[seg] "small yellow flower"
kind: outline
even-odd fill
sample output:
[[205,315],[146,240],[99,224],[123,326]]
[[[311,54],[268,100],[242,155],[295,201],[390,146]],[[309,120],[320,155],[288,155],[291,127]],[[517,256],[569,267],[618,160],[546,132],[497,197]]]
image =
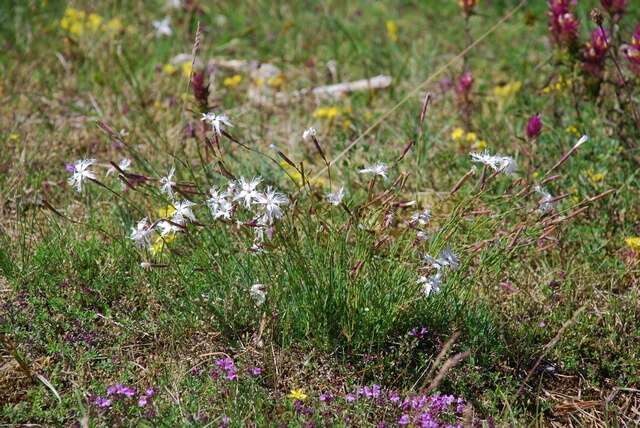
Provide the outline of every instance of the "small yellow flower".
[[191,77],[192,69],[192,63],[190,62],[186,62],[181,65],[181,67],[183,76],[188,78]]
[[294,400],[298,400],[302,401],[306,400],[308,396],[304,392],[302,389],[292,389],[288,397]]
[[238,74],[235,75],[230,77],[228,77],[223,80],[223,84],[224,86],[233,88],[238,86],[241,82],[242,80],[242,76]]
[[93,13],[91,13],[88,18],[88,27],[94,32],[99,30],[102,24],[103,20],[103,19],[100,15]]
[[345,119],[344,121],[343,119],[342,125],[343,129],[349,129],[351,127],[352,123],[349,119]]
[[629,237],[625,239],[625,242],[629,248],[636,252],[640,252],[640,237]]
[[163,65],[162,70],[163,73],[168,75],[172,75],[176,73],[177,69],[173,64],[169,63]]
[[77,36],[81,36],[83,34],[84,30],[84,25],[81,21],[76,21],[71,23],[69,30],[70,33]]
[[123,28],[124,27],[121,19],[119,18],[113,18],[107,22],[104,27],[105,31],[112,33],[116,33],[120,32]]
[[256,78],[255,77],[254,82],[257,87],[261,87],[263,86],[265,82],[264,79],[260,78]]
[[165,245],[169,244],[175,240],[175,235],[176,234],[172,233],[164,236],[156,236],[150,248],[152,255],[156,255],[160,253],[164,250]]
[[395,20],[387,20],[385,24],[387,32],[387,36],[390,41],[394,43],[398,41],[398,26]]
[[472,145],[473,149],[478,150],[476,151],[481,151],[487,148],[488,145],[486,141],[484,140],[478,140]]
[[591,169],[589,169],[586,173],[589,179],[592,184],[596,184],[604,180],[606,173],[600,172],[596,172]]
[[275,88],[281,88],[284,83],[284,76],[281,74],[276,75],[278,76],[274,76],[268,79],[267,84],[272,87]]
[[477,134],[473,132],[468,132],[470,133],[467,133],[465,138],[467,142],[472,143],[476,142],[477,138]]
[[519,81],[515,81],[502,85],[496,86],[494,89],[494,96],[500,100],[504,100],[516,94],[521,88],[523,84]]
[[336,107],[321,107],[317,109],[313,112],[313,117],[318,118],[330,120],[336,119],[335,118],[340,115],[340,110]]
[[451,138],[453,141],[457,141],[462,139],[465,135],[465,133],[464,129],[458,127],[453,130],[451,134]]
[[19,134],[15,133],[11,133],[10,135],[9,133],[9,140],[13,141],[17,141],[19,138]]
[[158,216],[161,218],[168,218],[172,217],[176,210],[172,205],[166,205],[168,206],[158,209]]
[[571,125],[572,126],[568,126],[565,130],[567,133],[572,134],[578,137],[582,135],[581,134],[577,128],[575,126]]

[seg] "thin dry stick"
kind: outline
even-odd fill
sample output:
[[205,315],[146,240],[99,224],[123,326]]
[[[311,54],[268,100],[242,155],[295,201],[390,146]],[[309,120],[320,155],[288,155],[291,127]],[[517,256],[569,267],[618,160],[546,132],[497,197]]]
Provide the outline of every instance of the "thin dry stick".
[[[455,331],[451,337],[445,343],[442,349],[437,356],[434,362],[431,366],[425,378],[427,380],[431,377],[433,373],[440,363],[445,357],[452,345],[456,342],[460,335],[460,331]],[[414,389],[417,384],[420,380],[425,374],[424,372],[418,379],[414,385],[412,389]]]
[[526,385],[533,373],[540,364],[549,351],[554,347],[561,338],[567,328],[573,324],[577,319],[580,314],[586,309],[586,304],[577,309],[574,313],[572,317],[564,323],[555,336],[544,348],[542,353],[537,360],[534,365],[529,371],[522,384],[518,391],[517,396],[520,396],[523,392]]
[[470,355],[470,351],[465,351],[455,355],[447,360],[443,365],[436,376],[427,389],[427,392],[433,391],[437,388],[448,372],[452,368],[456,366]]
[[[464,49],[458,54],[438,69],[426,79],[408,93],[393,107],[381,115],[378,119],[353,141],[329,163],[333,165],[347,153],[366,136],[392,114],[401,106],[418,93],[428,84],[432,82],[437,77],[446,71],[454,62],[458,61],[490,35],[509,19],[521,8],[527,3],[527,0],[522,0],[519,4],[512,9],[506,14],[488,30]],[[310,179],[314,180],[326,172],[327,167],[325,166]]]

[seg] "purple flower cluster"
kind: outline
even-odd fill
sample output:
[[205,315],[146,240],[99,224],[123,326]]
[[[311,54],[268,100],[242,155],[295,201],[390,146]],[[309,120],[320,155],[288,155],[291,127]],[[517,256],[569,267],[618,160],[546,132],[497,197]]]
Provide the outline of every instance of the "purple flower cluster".
[[532,140],[536,138],[540,135],[542,128],[542,122],[540,114],[536,114],[531,116],[527,123],[525,131],[526,131],[526,135],[529,140]]
[[635,30],[632,36],[631,44],[624,47],[624,54],[630,64],[631,68],[635,74],[640,75],[640,25],[638,25]]
[[409,335],[418,339],[421,340],[427,335],[428,331],[426,327],[424,326],[423,326],[419,328],[415,327],[414,328],[410,330]]
[[549,19],[549,29],[555,42],[561,45],[572,45],[577,40],[579,23],[571,10],[571,6],[575,6],[576,2],[575,0],[548,0],[549,9],[548,13]]
[[91,399],[91,402],[97,407],[101,409],[106,409],[111,408],[114,403],[118,401],[127,401],[127,399],[135,399],[137,395],[137,405],[142,408],[146,407],[149,403],[151,399],[155,394],[155,389],[150,387],[138,395],[137,390],[119,383],[118,384],[112,385],[107,388],[105,397],[101,396],[96,396]]
[[401,426],[412,425],[423,427],[452,427],[451,421],[462,414],[465,408],[464,400],[450,395],[412,395],[402,399],[398,392],[393,390],[385,391],[379,384],[358,388],[353,392],[347,394],[343,397],[348,404],[359,400],[363,400],[373,403],[377,406],[385,409],[385,413],[398,415],[395,423]]
[[604,70],[606,55],[610,45],[609,36],[604,28],[596,28],[591,34],[591,38],[586,44],[583,57],[585,70],[596,77],[601,77]]
[[233,360],[229,357],[225,357],[216,361],[216,364],[219,369],[224,372],[226,379],[230,381],[233,381],[238,379],[236,368]]
[[460,416],[465,409],[464,400],[450,395],[437,395],[431,396],[420,395],[406,398],[400,405],[402,414],[398,420],[398,425],[405,426],[411,424],[420,427],[431,428],[456,426],[443,421],[442,418],[446,413],[454,413]]

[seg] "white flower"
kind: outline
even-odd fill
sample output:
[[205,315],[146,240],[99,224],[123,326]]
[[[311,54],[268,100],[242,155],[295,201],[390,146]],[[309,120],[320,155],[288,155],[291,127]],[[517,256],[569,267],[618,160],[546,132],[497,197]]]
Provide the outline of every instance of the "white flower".
[[82,186],[85,180],[89,179],[91,180],[95,180],[96,176],[94,172],[89,169],[92,165],[96,162],[95,159],[85,159],[76,161],[73,165],[73,171],[72,175],[68,180],[69,185],[74,186],[78,193],[82,191]]
[[422,231],[417,231],[416,235],[416,239],[419,241],[425,241],[429,239],[429,235],[426,232]]
[[170,17],[166,17],[162,20],[153,22],[153,25],[155,29],[157,37],[162,36],[171,36],[173,31],[170,25]]
[[[131,164],[131,160],[127,158],[123,158],[119,163],[118,166],[122,171],[126,171],[130,168]],[[108,169],[106,175],[110,175],[117,172],[117,169],[112,165],[110,165]]]
[[168,221],[164,220],[160,220],[156,225],[156,227],[160,235],[163,237],[170,235],[181,230],[180,227],[177,226]]
[[237,184],[240,187],[233,199],[234,201],[241,200],[246,208],[250,208],[254,200],[258,200],[260,194],[257,190],[257,186],[261,183],[262,179],[259,177],[254,178],[249,181],[243,177],[241,177]]
[[533,188],[541,197],[539,204],[538,210],[542,213],[546,213],[553,209],[555,205],[552,195],[543,189],[541,186],[538,185]]
[[411,220],[412,223],[416,223],[421,225],[423,226],[427,224],[431,218],[431,214],[430,210],[426,209],[421,212],[416,213],[412,215]]
[[311,127],[304,131],[302,136],[303,138],[303,140],[308,141],[311,139],[316,136],[317,132],[315,128]]
[[161,178],[160,181],[161,186],[160,189],[162,193],[167,194],[170,199],[173,199],[173,187],[175,187],[176,183],[174,180],[175,170],[173,166],[169,172],[167,176]]
[[340,187],[338,190],[332,193],[326,193],[325,197],[327,201],[331,204],[335,206],[340,205],[345,195],[344,187]]
[[136,246],[141,248],[150,245],[150,236],[154,230],[149,227],[150,226],[147,219],[148,218],[144,218],[136,224],[137,225],[132,227],[130,239],[133,240]]
[[429,277],[424,276],[420,276],[420,277],[417,281],[418,284],[422,285],[422,290],[427,298],[431,293],[435,293],[440,290],[441,282],[441,273],[437,271],[437,273]]
[[575,150],[589,140],[589,136],[587,135],[582,135],[575,145],[573,149]]
[[457,255],[452,251],[450,247],[447,247],[443,250],[442,250],[438,257],[434,258],[428,254],[423,256],[423,260],[434,268],[439,271],[446,267],[450,268],[454,270],[458,268],[459,264],[459,260]]
[[217,205],[213,206],[213,208],[210,204],[211,215],[212,213],[213,218],[217,220],[217,219],[222,218],[230,221],[233,211],[233,207],[232,203],[225,199],[220,199]]
[[172,203],[175,209],[175,213],[173,215],[172,221],[178,224],[183,225],[187,222],[185,220],[196,221],[196,219],[191,208],[196,204],[188,200],[183,200]]
[[209,111],[208,113],[203,113],[201,120],[209,123],[212,127],[216,135],[221,136],[223,131],[224,131],[225,127],[233,127],[232,123],[230,122],[228,117],[224,114],[220,114],[218,115]]
[[255,301],[256,306],[260,306],[264,303],[266,299],[266,295],[265,286],[262,284],[255,284],[251,286],[250,290],[250,294],[251,298]]
[[284,215],[279,205],[284,205],[288,204],[288,199],[282,194],[277,192],[269,186],[265,192],[265,193],[258,195],[257,202],[263,205],[264,212],[263,217],[266,224],[271,224],[274,219],[279,219]]
[[515,160],[511,157],[495,155],[490,155],[486,150],[482,153],[471,153],[472,161],[481,163],[488,166],[493,170],[497,172],[503,172],[507,174],[512,174],[516,171],[517,167]]
[[380,176],[384,178],[385,180],[388,179],[387,173],[388,169],[387,165],[383,163],[376,163],[376,164],[366,167],[358,171],[361,173],[368,173]]
[[182,7],[182,0],[167,0],[166,4],[168,8],[178,9]]

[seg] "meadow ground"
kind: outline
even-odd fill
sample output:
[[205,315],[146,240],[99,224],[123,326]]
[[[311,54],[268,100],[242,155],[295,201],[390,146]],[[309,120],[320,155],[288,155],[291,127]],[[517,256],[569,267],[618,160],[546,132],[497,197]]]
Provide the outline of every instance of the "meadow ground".
[[[4,426],[393,426],[634,426],[640,419],[640,207],[639,188],[640,6],[634,1],[455,1],[155,1],[33,1],[2,2],[0,6],[0,145],[0,423]],[[308,89],[386,75],[355,90],[325,95]]]

